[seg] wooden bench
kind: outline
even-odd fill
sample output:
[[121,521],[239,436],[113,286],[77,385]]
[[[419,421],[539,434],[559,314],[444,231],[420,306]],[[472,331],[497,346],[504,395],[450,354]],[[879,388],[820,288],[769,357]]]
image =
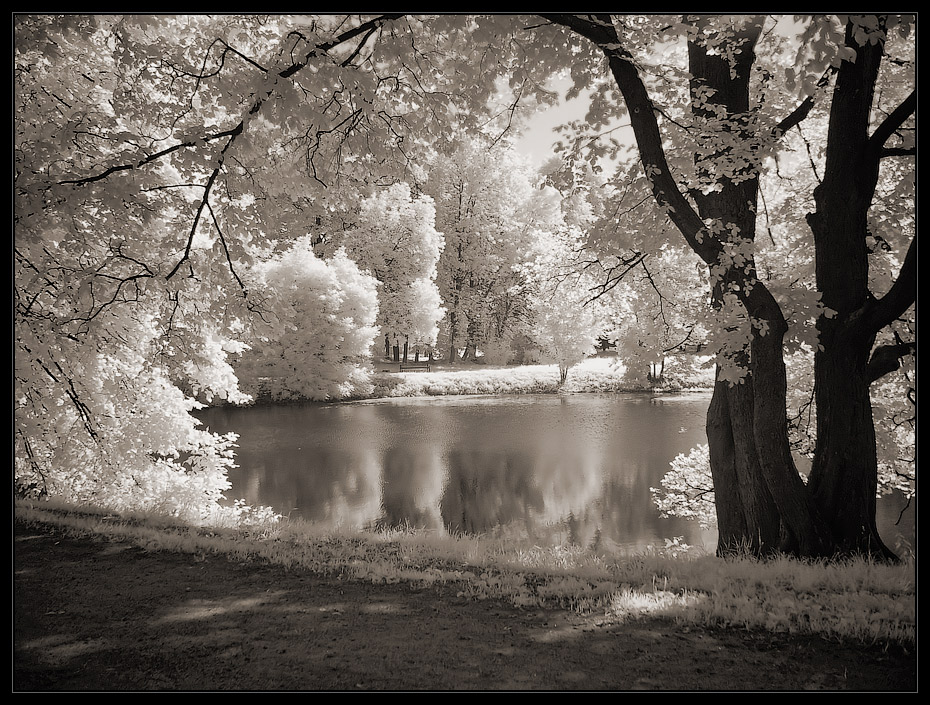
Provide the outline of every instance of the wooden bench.
[[424,371],[429,372],[430,368],[429,364],[421,362],[417,362],[413,363],[400,363],[399,372],[411,371]]

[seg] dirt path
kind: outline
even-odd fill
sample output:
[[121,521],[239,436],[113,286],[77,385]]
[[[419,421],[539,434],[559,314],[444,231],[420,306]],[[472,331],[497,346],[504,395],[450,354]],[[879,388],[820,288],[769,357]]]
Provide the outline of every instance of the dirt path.
[[380,585],[335,580],[269,565],[232,563],[221,557],[146,551],[127,543],[67,538],[51,527],[26,527],[14,523],[14,691],[273,690],[864,690],[915,691],[917,656],[875,648],[842,646],[815,638],[729,630],[688,629],[661,618],[612,625],[601,617],[535,609],[520,610],[498,602],[476,602],[456,597],[454,586],[418,590],[402,584]]

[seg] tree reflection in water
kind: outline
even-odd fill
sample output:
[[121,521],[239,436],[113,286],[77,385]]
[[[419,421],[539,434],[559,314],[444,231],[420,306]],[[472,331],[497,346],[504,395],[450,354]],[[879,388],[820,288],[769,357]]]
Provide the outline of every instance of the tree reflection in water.
[[579,394],[496,397],[413,398],[342,404],[308,404],[204,410],[198,414],[213,431],[240,433],[237,467],[230,475],[230,499],[242,497],[252,504],[272,506],[281,513],[326,525],[356,527],[412,527],[452,533],[491,534],[528,539],[541,545],[569,543],[632,551],[681,535],[686,543],[714,547],[716,537],[693,522],[659,517],[649,489],[658,486],[672,458],[705,441],[704,426],[708,395]]

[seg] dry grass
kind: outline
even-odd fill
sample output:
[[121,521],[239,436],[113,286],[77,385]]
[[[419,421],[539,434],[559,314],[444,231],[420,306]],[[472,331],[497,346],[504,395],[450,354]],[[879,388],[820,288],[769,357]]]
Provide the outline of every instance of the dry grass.
[[726,561],[676,544],[630,556],[607,556],[573,546],[539,547],[484,537],[442,536],[427,532],[396,531],[373,533],[323,531],[305,523],[289,521],[230,530],[185,526],[160,517],[120,516],[92,509],[18,502],[15,516],[23,521],[53,524],[77,535],[102,535],[132,542],[151,550],[224,554],[237,561],[265,561],[279,565],[374,582],[442,583],[456,585],[459,594],[476,599],[501,598],[519,606],[546,605],[587,612],[598,612],[618,620],[659,613],[673,616],[681,622],[813,634],[860,643],[896,644],[911,648],[916,642],[916,564],[912,561],[892,566],[857,559],[841,562],[803,562],[785,557],[761,562],[748,557]]

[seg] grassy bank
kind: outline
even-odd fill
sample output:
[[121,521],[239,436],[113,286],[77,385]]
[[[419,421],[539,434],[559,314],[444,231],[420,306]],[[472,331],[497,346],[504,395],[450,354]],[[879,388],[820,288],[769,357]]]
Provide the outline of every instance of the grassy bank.
[[335,533],[292,521],[233,530],[184,526],[159,517],[127,517],[85,508],[78,510],[49,503],[18,502],[14,510],[18,521],[56,525],[74,536],[91,535],[132,542],[146,549],[223,555],[237,562],[261,561],[345,579],[385,583],[407,581],[421,586],[441,583],[474,600],[499,598],[521,607],[548,606],[604,615],[605,619],[625,620],[647,615],[671,616],[680,623],[820,635],[832,639],[912,647],[916,644],[916,568],[913,562],[892,566],[858,560],[839,563],[801,562],[786,558],[762,562],[751,559],[724,560],[674,544],[630,556],[610,556],[568,546],[546,548],[483,537],[442,537],[426,532]]
[[[462,361],[452,364],[442,360],[429,362],[429,371],[400,371],[400,363],[385,361],[373,361],[370,383],[340,399],[330,401],[350,401],[394,397],[470,395],[641,392],[676,392],[712,389],[714,381],[714,369],[707,356],[683,355],[679,358],[669,358],[662,381],[654,382],[630,376],[616,357],[591,357],[572,367],[565,383],[560,385],[558,364],[500,365]],[[279,403],[260,388],[250,388],[257,404]]]
[[633,380],[617,362],[615,357],[596,357],[587,359],[572,367],[564,385],[559,385],[559,366],[542,364],[499,366],[468,362],[450,364],[446,362],[430,363],[430,372],[400,372],[398,363],[378,363],[374,364],[373,387],[369,396],[374,398],[387,397],[492,394],[595,393],[642,391],[684,391],[696,389],[710,389],[713,385],[713,366],[702,366],[704,359],[697,360],[685,355],[681,361],[670,359],[664,379],[660,383],[650,384],[644,380]]

